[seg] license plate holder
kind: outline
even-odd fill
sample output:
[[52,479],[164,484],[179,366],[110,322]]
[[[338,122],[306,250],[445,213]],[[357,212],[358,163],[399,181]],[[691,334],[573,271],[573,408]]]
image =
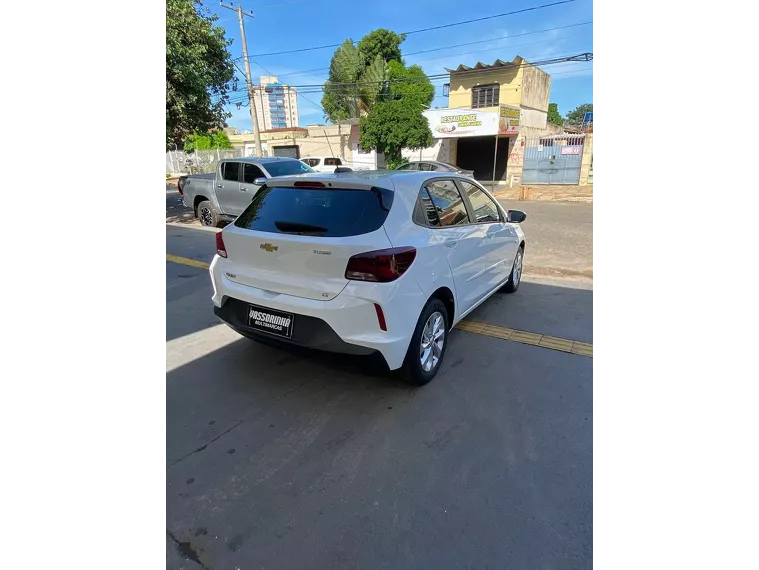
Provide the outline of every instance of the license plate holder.
[[254,330],[283,338],[291,339],[294,325],[294,314],[265,307],[249,304],[247,314],[247,321],[248,327]]

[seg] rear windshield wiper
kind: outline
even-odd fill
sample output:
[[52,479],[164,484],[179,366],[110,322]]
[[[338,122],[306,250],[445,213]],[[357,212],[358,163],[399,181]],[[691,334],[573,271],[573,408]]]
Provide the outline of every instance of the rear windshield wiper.
[[274,224],[280,231],[289,233],[312,234],[324,233],[328,231],[327,228],[319,226],[297,222],[281,221],[275,221]]

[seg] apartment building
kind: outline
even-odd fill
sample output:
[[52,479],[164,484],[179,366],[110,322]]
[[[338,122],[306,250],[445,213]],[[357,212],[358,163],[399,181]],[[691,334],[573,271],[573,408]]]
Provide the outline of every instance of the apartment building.
[[253,87],[259,128],[263,131],[274,129],[298,127],[297,89],[279,82],[276,76],[261,76],[259,84]]

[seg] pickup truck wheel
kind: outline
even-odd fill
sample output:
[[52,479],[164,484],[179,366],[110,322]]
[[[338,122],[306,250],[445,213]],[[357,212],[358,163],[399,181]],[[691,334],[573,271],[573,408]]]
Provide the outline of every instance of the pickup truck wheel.
[[209,201],[203,201],[198,205],[197,212],[197,216],[203,226],[214,227],[219,227],[221,219],[218,213]]

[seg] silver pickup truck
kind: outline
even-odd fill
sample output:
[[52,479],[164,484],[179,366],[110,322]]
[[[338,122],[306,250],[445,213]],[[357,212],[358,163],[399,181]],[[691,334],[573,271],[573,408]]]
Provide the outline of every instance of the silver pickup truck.
[[203,226],[219,227],[223,222],[234,219],[244,211],[266,179],[281,176],[315,172],[309,166],[294,158],[280,157],[268,157],[258,158],[250,157],[224,160],[220,162],[214,174],[201,174],[181,177],[178,182],[178,189],[185,206],[192,209]]

